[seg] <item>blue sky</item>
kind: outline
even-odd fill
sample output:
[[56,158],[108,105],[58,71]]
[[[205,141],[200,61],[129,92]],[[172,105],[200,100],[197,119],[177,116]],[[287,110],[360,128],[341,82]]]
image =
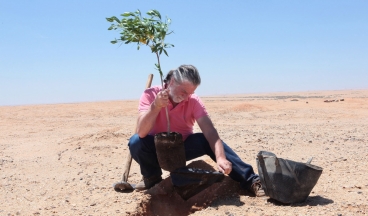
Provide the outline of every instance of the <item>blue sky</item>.
[[155,56],[146,46],[136,51],[136,45],[114,45],[109,42],[119,36],[119,32],[106,30],[110,25],[105,18],[112,16],[120,16],[123,12],[140,10],[144,13],[151,9],[158,9],[163,16],[167,16],[172,19],[171,28],[175,33],[168,36],[166,42],[174,44],[174,48],[167,49],[170,57],[162,56],[161,62],[164,73],[183,64],[193,64],[199,69],[203,82],[196,92],[199,96],[250,93],[326,90],[368,89],[368,1],[316,1],[256,1],[236,0],[228,1],[216,0],[156,1],[78,0],[48,1],[44,0],[24,1],[10,1],[0,0],[0,106],[9,105],[63,103],[132,99],[139,99],[149,73],[155,74],[153,85],[159,85],[160,81],[154,65],[157,61]]

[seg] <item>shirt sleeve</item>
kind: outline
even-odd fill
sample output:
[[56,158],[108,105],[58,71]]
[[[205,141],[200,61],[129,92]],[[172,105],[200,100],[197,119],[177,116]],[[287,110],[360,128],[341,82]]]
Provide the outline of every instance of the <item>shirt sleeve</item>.
[[148,110],[150,106],[155,99],[156,94],[153,88],[148,88],[150,89],[146,89],[142,94],[139,103],[138,111],[140,112],[144,112]]
[[197,96],[196,96],[192,99],[195,99],[195,103],[193,109],[193,116],[195,120],[196,120],[204,116],[208,116],[208,114],[204,105],[200,98]]

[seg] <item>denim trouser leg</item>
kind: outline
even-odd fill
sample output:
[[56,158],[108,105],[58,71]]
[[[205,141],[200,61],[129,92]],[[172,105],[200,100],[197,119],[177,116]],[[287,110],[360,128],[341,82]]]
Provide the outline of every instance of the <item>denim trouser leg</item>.
[[[132,157],[140,166],[142,175],[147,178],[156,175],[162,175],[161,169],[158,163],[155,145],[154,142],[154,137],[148,134],[145,138],[141,138],[136,134],[131,137],[129,142],[129,146],[131,153]],[[252,166],[243,162],[234,151],[223,142],[226,157],[232,164],[232,172],[228,175],[234,180],[240,182],[241,186],[245,189],[250,189],[251,184],[260,178],[254,172]],[[210,156],[216,162],[216,158],[208,142],[202,133],[197,133],[189,136],[184,142],[186,154],[186,161],[205,155]]]
[[141,138],[136,134],[130,138],[129,143],[129,148],[133,159],[140,165],[141,172],[142,176],[147,178],[153,176],[161,176],[162,172],[158,162],[155,145],[154,142],[154,136],[148,134],[145,138]]

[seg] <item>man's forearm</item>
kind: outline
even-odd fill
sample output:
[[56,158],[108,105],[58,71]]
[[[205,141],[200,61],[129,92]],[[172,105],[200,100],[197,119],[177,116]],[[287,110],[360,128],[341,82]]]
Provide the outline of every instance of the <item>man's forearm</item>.
[[137,128],[137,134],[142,138],[146,136],[150,131],[154,125],[157,117],[161,109],[160,107],[156,107],[155,104],[156,103],[152,103],[148,111],[140,115],[138,119]]
[[212,122],[208,116],[203,116],[197,120],[198,125],[199,125],[211,148],[215,155],[219,171],[224,173],[225,174],[229,174],[232,170],[232,166],[231,162],[226,159],[226,156],[223,143],[218,134],[212,123]]
[[226,159],[226,156],[224,150],[223,144],[216,130],[214,130],[210,132],[212,133],[206,134],[205,135],[205,136],[210,145],[210,146],[216,157],[216,161],[217,160],[220,158]]
[[208,141],[210,145],[212,150],[215,154],[216,160],[218,167],[219,171],[225,174],[230,174],[230,173],[232,170],[232,166],[231,162],[227,160],[226,155],[224,150],[224,146],[222,140],[220,139],[216,130],[207,135],[212,138],[206,138]]
[[213,146],[213,148],[211,144],[211,147],[213,150],[215,154],[217,162],[220,158],[222,159],[226,159],[226,157],[222,141],[219,139],[217,140]]

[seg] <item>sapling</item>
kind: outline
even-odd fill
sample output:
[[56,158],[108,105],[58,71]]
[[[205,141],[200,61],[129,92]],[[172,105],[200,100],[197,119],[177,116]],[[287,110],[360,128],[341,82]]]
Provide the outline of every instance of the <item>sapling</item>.
[[[160,12],[156,10],[151,10],[146,13],[149,17],[142,17],[140,10],[133,12],[126,12],[120,15],[123,17],[120,20],[115,16],[106,19],[107,21],[112,23],[108,30],[120,30],[120,38],[111,41],[112,45],[120,42],[126,44],[133,43],[137,43],[137,49],[139,50],[141,46],[148,46],[151,50],[151,52],[156,54],[157,59],[157,63],[155,63],[155,67],[159,72],[161,81],[162,89],[164,89],[163,76],[160,63],[160,56],[163,52],[168,57],[167,48],[175,47],[173,44],[169,44],[164,41],[166,36],[172,33],[172,31],[169,31],[169,26],[172,20],[166,17],[165,21],[162,21]],[[167,131],[168,136],[170,133],[170,124],[168,112],[168,108],[166,106],[166,116],[168,124]]]

